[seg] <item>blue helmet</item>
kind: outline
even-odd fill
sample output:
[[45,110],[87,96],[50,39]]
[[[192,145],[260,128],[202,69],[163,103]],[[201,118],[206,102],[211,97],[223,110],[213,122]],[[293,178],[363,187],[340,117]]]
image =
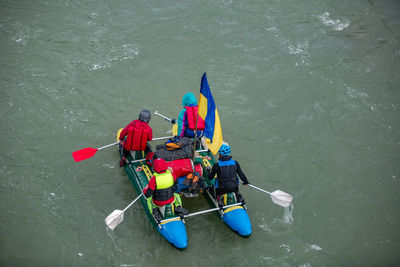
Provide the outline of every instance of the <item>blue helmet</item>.
[[231,149],[229,145],[223,144],[220,148],[218,152],[222,155],[225,156],[230,155],[231,151]]

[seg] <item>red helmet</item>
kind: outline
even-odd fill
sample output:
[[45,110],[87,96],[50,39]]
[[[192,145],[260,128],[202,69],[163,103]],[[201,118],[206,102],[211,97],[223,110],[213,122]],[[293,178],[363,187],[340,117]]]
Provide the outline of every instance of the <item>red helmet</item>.
[[164,159],[160,158],[159,158],[155,160],[154,161],[153,169],[158,173],[164,172],[168,168],[167,164]]

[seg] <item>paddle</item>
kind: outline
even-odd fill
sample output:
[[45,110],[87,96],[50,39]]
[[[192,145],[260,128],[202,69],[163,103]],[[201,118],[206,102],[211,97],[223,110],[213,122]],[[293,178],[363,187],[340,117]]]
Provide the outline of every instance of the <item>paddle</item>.
[[106,217],[105,222],[110,229],[113,230],[123,221],[124,213],[127,209],[137,201],[143,194],[143,191],[139,196],[134,199],[125,209],[121,210],[114,210],[110,215]]
[[253,188],[268,194],[270,195],[273,202],[283,207],[287,207],[291,204],[293,197],[293,196],[280,190],[273,191],[272,193],[257,187],[251,184],[246,184],[249,186]]
[[[72,155],[75,161],[77,162],[85,160],[94,156],[97,152],[98,151],[105,148],[118,144],[120,142],[115,142],[117,143],[110,144],[96,149],[94,148],[90,148],[90,147],[79,150],[72,153]],[[152,141],[166,139],[174,137],[172,136],[167,136],[163,137],[153,138]]]
[[105,148],[118,144],[120,142],[115,142],[117,143],[110,144],[96,149],[94,148],[90,148],[90,147],[79,150],[72,153],[72,155],[75,161],[77,162],[85,160],[94,156],[97,152],[98,151]]

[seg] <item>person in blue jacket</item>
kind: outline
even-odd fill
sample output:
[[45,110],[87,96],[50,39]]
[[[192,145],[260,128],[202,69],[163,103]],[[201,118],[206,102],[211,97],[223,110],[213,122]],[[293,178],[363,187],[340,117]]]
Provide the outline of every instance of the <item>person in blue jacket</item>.
[[248,185],[249,181],[241,169],[239,163],[230,156],[231,152],[230,146],[224,143],[219,150],[219,161],[215,163],[212,167],[211,172],[207,175],[210,180],[214,179],[216,173],[217,175],[217,179],[215,182],[215,186],[218,203],[223,206],[220,202],[220,196],[227,193],[234,192],[236,195],[238,202],[244,202],[243,196],[239,192],[238,186],[239,182],[238,175],[243,182],[243,185]]
[[197,109],[198,107],[196,98],[194,94],[189,92],[183,96],[182,100],[182,104],[183,108],[180,112],[178,116],[178,125],[177,136],[180,137],[186,136],[191,138],[195,137],[195,129],[194,125],[196,125],[196,119],[197,121],[198,129],[197,133],[197,137],[201,137],[202,133],[202,130],[204,130],[204,122],[197,114]]

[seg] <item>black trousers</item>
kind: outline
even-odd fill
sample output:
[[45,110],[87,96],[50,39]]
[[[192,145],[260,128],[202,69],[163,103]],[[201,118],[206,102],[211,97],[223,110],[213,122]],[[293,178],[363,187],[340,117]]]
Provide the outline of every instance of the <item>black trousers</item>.
[[[130,151],[125,149],[120,143],[119,145],[119,150],[122,158],[122,156],[123,156],[127,157],[130,153]],[[151,146],[147,143],[147,144],[146,148],[144,152],[147,153],[152,152]],[[137,150],[136,155],[138,155],[138,152],[141,152]],[[143,154],[142,157],[144,156]]]

